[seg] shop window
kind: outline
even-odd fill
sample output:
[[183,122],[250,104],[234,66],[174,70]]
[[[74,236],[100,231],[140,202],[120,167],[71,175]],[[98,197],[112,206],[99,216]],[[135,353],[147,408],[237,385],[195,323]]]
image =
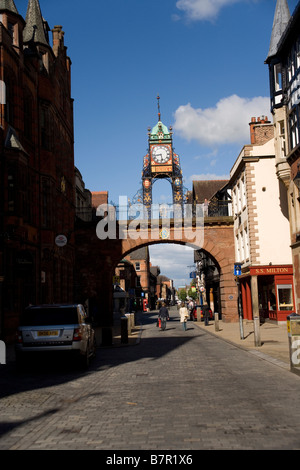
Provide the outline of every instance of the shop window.
[[292,285],[290,284],[277,285],[278,310],[284,311],[283,310],[291,311],[294,308],[293,301]]

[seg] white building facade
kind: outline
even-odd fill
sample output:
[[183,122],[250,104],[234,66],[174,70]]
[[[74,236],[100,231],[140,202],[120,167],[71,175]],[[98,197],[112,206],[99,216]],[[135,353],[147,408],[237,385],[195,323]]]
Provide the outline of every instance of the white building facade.
[[230,172],[230,185],[232,189],[236,262],[241,264],[242,270],[240,281],[244,318],[251,319],[255,316],[272,319],[279,322],[284,321],[294,308],[292,256],[289,241],[290,231],[288,213],[288,205],[284,183],[277,178],[274,142],[274,125],[264,117],[257,119],[253,118],[250,124],[251,144],[244,146]]

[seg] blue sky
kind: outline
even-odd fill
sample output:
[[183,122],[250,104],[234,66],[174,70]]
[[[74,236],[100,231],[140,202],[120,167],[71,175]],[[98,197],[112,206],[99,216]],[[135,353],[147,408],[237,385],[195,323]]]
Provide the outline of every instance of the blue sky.
[[[147,153],[148,128],[157,124],[157,96],[159,93],[162,120],[165,125],[172,126],[174,147],[180,157],[185,186],[190,190],[194,179],[222,179],[227,177],[243,145],[249,143],[249,123],[252,116],[267,115],[270,119],[268,69],[264,62],[268,54],[276,0],[150,0],[92,0],[85,2],[78,0],[40,0],[41,12],[51,28],[58,24],[63,26],[68,54],[72,61],[72,96],[74,100],[75,140],[75,163],[82,174],[86,187],[92,191],[109,191],[109,201],[117,202],[120,195],[132,197],[140,187],[143,156]],[[164,274],[174,278],[177,285],[189,280],[183,276],[166,263],[161,267]],[[153,191],[158,202],[170,199],[171,189],[164,184]],[[187,275],[193,260],[192,255],[183,250],[175,256],[181,258]],[[15,0],[19,13],[25,18],[28,0]],[[288,0],[291,14],[299,0]],[[152,264],[165,262],[157,252]]]

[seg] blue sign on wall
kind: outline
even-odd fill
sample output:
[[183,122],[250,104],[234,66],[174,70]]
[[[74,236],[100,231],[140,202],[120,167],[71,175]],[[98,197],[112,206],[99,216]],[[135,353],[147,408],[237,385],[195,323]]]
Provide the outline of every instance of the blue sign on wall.
[[241,274],[241,264],[239,263],[235,263],[234,266],[234,275],[236,276],[240,276]]

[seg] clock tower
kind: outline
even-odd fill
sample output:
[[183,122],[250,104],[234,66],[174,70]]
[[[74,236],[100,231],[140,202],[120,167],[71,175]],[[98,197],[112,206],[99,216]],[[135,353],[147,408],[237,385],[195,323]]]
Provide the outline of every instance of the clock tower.
[[152,129],[148,128],[148,152],[144,159],[142,178],[143,204],[147,209],[149,216],[151,211],[152,197],[152,188],[154,183],[159,179],[165,179],[169,181],[172,187],[173,201],[173,205],[180,205],[183,209],[183,194],[182,173],[180,165],[179,157],[174,151],[172,137],[172,127],[168,128],[161,122],[160,104],[158,95],[158,123]]

